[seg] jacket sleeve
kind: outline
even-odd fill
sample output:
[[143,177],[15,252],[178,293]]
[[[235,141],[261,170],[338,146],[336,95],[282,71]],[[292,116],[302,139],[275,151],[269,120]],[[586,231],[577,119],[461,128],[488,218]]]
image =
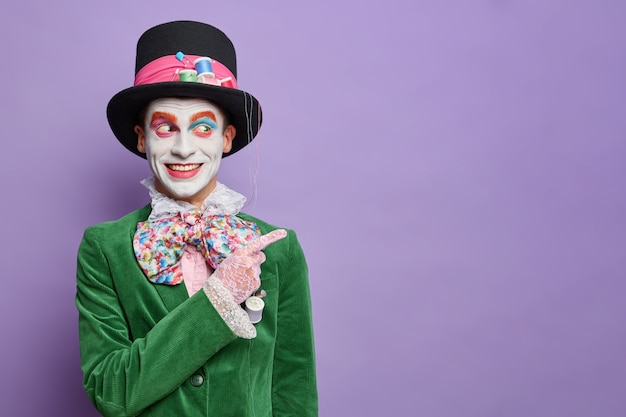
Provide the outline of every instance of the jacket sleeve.
[[79,332],[82,368],[86,392],[98,410],[105,416],[134,416],[175,390],[213,355],[237,338],[220,317],[204,293],[200,291],[183,302],[157,323],[143,338],[133,338],[115,289],[109,262],[115,262],[115,259],[109,259],[102,249],[103,233],[97,228],[90,228],[85,231],[78,253],[76,303],[79,313]]
[[286,261],[282,262],[280,274],[277,331],[274,360],[272,390],[273,417],[284,417],[288,416],[311,417],[318,415],[314,344],[310,293],[308,281],[308,270],[303,252],[294,232],[290,230],[287,243],[289,247]]

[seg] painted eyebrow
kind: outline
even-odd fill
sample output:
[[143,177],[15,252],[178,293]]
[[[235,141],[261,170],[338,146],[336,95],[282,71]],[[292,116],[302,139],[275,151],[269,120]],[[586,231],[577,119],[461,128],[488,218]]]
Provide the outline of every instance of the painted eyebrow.
[[177,123],[177,117],[171,113],[165,112],[155,111],[157,112],[154,112],[151,119],[151,123],[160,118],[163,118],[175,123]]
[[190,120],[192,122],[194,122],[199,119],[205,117],[207,117],[211,119],[215,122],[217,122],[217,119],[215,113],[211,111],[204,111],[193,114]]

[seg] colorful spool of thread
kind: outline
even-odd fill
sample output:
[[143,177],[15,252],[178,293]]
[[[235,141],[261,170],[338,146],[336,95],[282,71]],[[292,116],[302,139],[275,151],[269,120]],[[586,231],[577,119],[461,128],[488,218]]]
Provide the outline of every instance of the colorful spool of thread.
[[212,68],[212,64],[210,58],[206,57],[199,57],[201,58],[197,58],[194,62],[194,65],[197,72],[197,73],[201,75],[209,73],[213,74]]
[[179,71],[179,78],[181,82],[196,82],[197,80],[197,71],[192,69],[187,69]]

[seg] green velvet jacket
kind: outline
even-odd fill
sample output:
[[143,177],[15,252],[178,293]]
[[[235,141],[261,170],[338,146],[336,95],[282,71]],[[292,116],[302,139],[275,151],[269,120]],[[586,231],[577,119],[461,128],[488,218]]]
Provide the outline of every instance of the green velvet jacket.
[[[150,212],[150,205],[115,221],[86,228],[78,253],[76,304],[79,312],[79,330],[81,362],[86,392],[97,409],[105,416],[213,416],[218,417],[317,416],[317,395],[311,309],[306,261],[294,232],[288,230],[288,236],[264,249],[267,259],[262,265],[261,286],[267,293],[262,321],[255,325],[258,337],[249,340],[238,338],[223,321],[202,290],[190,297],[183,284],[173,286],[150,283],[137,264],[132,247],[132,241],[137,223],[146,220]],[[265,234],[276,227],[241,213],[240,218],[255,222]]]

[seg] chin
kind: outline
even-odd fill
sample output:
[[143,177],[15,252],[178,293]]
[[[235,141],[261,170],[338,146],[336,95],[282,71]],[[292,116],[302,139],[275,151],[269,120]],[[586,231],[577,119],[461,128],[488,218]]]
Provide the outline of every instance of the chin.
[[197,197],[202,194],[203,190],[203,189],[199,190],[191,190],[187,191],[175,190],[177,191],[171,190],[170,194],[176,199],[181,200],[185,200],[192,199],[195,197]]
[[171,198],[184,201],[194,200],[201,198],[206,197],[215,186],[217,180],[213,179],[205,179],[195,178],[192,180],[175,181],[168,178],[164,178],[164,181],[158,180],[157,183],[157,190]]
[[210,193],[210,191],[215,187],[208,184],[202,187],[168,187],[169,195],[175,199],[189,202],[200,199],[204,200]]

